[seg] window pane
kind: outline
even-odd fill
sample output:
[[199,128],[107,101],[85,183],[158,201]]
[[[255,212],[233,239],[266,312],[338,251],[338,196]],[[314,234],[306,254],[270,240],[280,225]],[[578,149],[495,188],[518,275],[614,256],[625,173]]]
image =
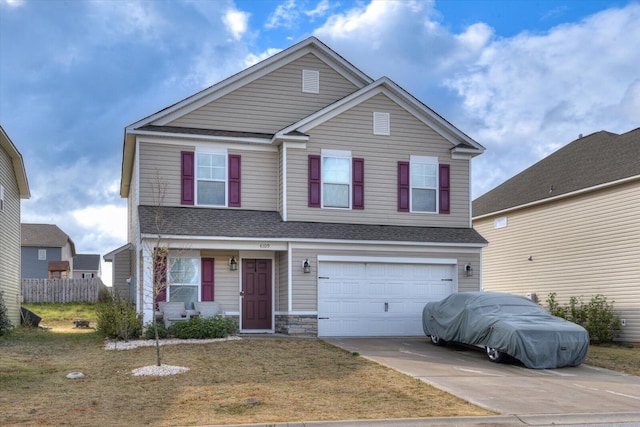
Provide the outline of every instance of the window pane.
[[197,203],[200,205],[211,205],[224,206],[225,202],[225,183],[218,181],[197,181]]
[[336,207],[349,208],[349,185],[331,184],[324,184],[323,189],[323,201],[325,207]]
[[436,165],[429,164],[411,163],[411,177],[412,187],[417,188],[436,188]]
[[169,300],[172,302],[184,302],[186,309],[193,309],[193,303],[198,301],[198,286],[173,285],[169,285]]
[[199,259],[195,258],[169,258],[169,275],[168,279],[171,284],[198,284],[200,280],[199,263]]
[[346,158],[339,158],[323,157],[323,178],[324,182],[336,183],[349,184],[350,180],[350,159]]
[[435,190],[430,190],[418,189],[414,188],[412,191],[412,211],[419,212],[436,212],[436,194]]
[[202,154],[197,154],[197,179],[204,179],[225,180],[226,174],[226,158],[224,155]]

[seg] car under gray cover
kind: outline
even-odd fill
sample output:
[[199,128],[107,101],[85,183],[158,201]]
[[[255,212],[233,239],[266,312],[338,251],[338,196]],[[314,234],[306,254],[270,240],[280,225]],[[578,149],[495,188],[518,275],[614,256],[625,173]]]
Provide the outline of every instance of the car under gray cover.
[[431,337],[435,344],[439,340],[479,346],[506,354],[522,362],[526,367],[540,369],[580,365],[586,358],[589,346],[589,336],[587,331],[579,325],[549,314],[543,307],[527,298],[510,294],[494,292],[462,292],[453,294],[438,302],[428,302],[423,311],[423,328],[426,335]]

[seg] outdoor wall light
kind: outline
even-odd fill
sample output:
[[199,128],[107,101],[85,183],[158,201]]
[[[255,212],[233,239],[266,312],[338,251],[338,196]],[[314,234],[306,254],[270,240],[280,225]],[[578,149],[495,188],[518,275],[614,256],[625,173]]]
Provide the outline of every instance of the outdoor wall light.
[[472,277],[473,275],[473,270],[470,264],[466,264],[464,267],[464,271],[465,271],[467,277]]
[[311,266],[308,259],[305,259],[303,262],[303,272],[306,273],[310,273],[311,271]]
[[230,270],[232,271],[236,271],[237,269],[237,261],[236,261],[234,256],[233,255],[229,262]]

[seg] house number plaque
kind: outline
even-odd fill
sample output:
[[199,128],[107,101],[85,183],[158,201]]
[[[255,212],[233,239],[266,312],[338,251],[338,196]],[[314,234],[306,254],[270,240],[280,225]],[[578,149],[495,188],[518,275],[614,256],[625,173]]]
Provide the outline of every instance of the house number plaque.
[[269,249],[271,246],[271,244],[269,243],[262,243],[258,246],[262,249]]

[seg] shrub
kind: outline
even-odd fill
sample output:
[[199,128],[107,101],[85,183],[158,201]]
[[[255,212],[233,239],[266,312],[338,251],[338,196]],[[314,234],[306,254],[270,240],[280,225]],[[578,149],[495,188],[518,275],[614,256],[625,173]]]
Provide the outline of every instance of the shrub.
[[[155,339],[155,333],[153,325],[153,322],[148,322],[150,323],[145,324],[144,333],[144,337],[147,339]],[[158,338],[163,339],[168,337],[169,333],[163,322],[157,322]]]
[[107,302],[97,304],[97,331],[106,337],[124,340],[139,337],[142,331],[142,322],[137,314],[134,306],[129,302],[121,298],[116,294],[107,298]]
[[0,336],[7,334],[13,326],[11,322],[8,317],[8,313],[4,301],[2,292],[0,292]]
[[110,301],[111,297],[111,295],[108,289],[104,288],[103,288],[99,290],[97,298],[97,302],[100,303],[106,303]]
[[237,332],[238,328],[237,323],[231,318],[227,318],[220,315],[218,315],[208,318],[193,317],[184,322],[176,322],[171,325],[169,329],[169,334],[177,338],[188,339],[223,338]]
[[584,303],[581,297],[571,297],[568,305],[561,307],[556,300],[556,293],[551,293],[547,300],[549,312],[553,315],[560,317],[578,324],[584,327],[588,332],[591,340],[601,343],[611,342],[618,338],[620,331],[620,324],[618,316],[614,313],[613,302],[609,303],[605,297],[599,294],[592,297],[589,303]]

